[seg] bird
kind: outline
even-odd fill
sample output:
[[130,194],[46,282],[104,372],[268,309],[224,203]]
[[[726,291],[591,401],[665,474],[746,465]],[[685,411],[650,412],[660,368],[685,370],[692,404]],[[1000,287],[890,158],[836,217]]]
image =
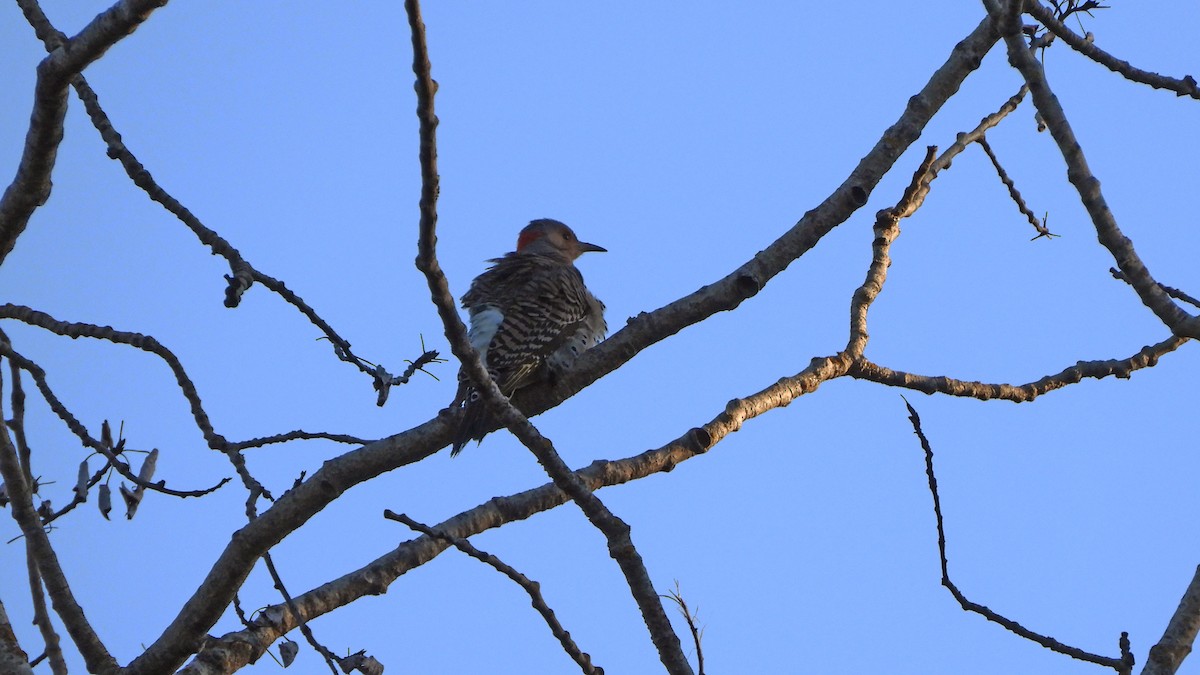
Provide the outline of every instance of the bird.
[[[579,354],[602,341],[608,329],[604,317],[605,306],[587,288],[574,261],[585,252],[606,252],[606,248],[579,240],[571,228],[558,220],[534,219],[518,233],[516,250],[490,260],[491,266],[473,280],[460,302],[469,315],[468,338],[492,378],[506,397],[572,366]],[[461,412],[450,456],[456,456],[470,440],[480,440],[496,422],[463,370],[459,375],[459,387],[454,404]]]

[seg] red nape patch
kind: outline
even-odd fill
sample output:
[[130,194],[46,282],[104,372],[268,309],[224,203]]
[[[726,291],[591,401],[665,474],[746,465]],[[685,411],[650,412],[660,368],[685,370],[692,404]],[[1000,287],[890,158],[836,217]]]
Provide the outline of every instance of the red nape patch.
[[527,246],[545,234],[540,228],[525,228],[519,235],[516,251],[521,251]]

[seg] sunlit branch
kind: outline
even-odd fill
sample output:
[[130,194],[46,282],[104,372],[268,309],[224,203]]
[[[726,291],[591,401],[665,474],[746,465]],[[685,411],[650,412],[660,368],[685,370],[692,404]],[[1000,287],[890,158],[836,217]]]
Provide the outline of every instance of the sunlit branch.
[[[1200,323],[1181,309],[1160,289],[1128,238],[1122,233],[1101,191],[1099,180],[1092,174],[1085,157],[1061,106],[1049,86],[1042,66],[1030,51],[1022,36],[1020,22],[1014,16],[1011,20],[999,19],[1001,31],[1007,46],[1010,64],[1020,72],[1029,86],[1033,101],[1057,144],[1068,167],[1068,179],[1077,190],[1084,206],[1092,220],[1101,243],[1111,253],[1118,267],[1126,276],[1142,301],[1175,335],[1200,338]],[[995,0],[983,0],[989,12],[998,18],[1001,11]],[[1009,7],[1021,0],[1011,0]]]
[[1147,663],[1142,671],[1143,675],[1173,675],[1192,650],[1193,644],[1200,629],[1200,565],[1188,586],[1160,641],[1150,649]]
[[1160,357],[1177,349],[1188,339],[1173,336],[1159,343],[1145,347],[1134,355],[1124,359],[1082,361],[1055,374],[1021,385],[960,380],[944,376],[927,376],[892,370],[865,359],[857,360],[846,373],[851,377],[914,390],[929,394],[937,393],[983,400],[1000,399],[1019,403],[1031,401],[1041,395],[1087,379],[1102,379],[1109,376],[1128,379],[1134,371],[1155,366]]
[[1072,31],[1055,16],[1054,12],[1042,5],[1036,0],[1025,0],[1024,10],[1057,36],[1078,52],[1111,70],[1132,81],[1148,85],[1154,88],[1171,90],[1180,96],[1188,96],[1194,99],[1200,99],[1200,90],[1194,77],[1187,75],[1180,79],[1173,78],[1142,70],[1133,66],[1126,61],[1117,58],[1095,46],[1090,35],[1082,37]]
[[868,340],[867,315],[869,308],[882,290],[891,261],[889,255],[890,246],[899,234],[899,221],[915,212],[923,202],[933,176],[931,172],[936,156],[937,146],[928,146],[925,158],[915,172],[909,185],[896,205],[879,211],[873,229],[875,236],[872,245],[872,259],[865,281],[853,293],[850,310],[850,335],[845,352],[853,358],[861,358]]

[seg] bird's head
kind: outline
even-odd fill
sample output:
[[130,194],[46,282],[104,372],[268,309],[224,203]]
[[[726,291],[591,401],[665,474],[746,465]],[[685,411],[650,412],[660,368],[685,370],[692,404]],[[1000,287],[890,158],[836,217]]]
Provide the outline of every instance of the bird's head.
[[520,232],[517,244],[517,253],[532,253],[563,258],[572,262],[585,252],[606,252],[606,249],[597,245],[580,241],[573,231],[564,223],[551,219],[539,219],[533,221]]

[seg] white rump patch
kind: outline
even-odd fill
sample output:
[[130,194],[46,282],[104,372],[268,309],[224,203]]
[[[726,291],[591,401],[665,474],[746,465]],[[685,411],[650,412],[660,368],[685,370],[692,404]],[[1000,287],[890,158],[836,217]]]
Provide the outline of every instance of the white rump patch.
[[500,310],[492,306],[485,306],[471,313],[468,337],[472,345],[480,354],[484,367],[488,367],[487,360],[488,347],[495,336],[504,318]]

